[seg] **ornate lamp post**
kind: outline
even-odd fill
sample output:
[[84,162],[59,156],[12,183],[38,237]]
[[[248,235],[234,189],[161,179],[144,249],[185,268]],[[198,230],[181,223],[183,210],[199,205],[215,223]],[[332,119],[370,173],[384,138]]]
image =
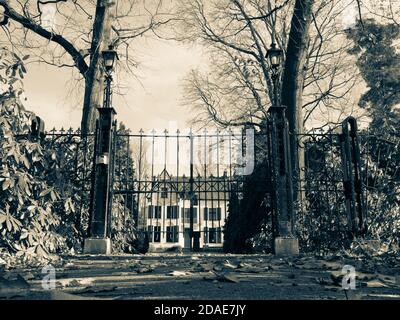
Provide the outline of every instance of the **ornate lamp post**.
[[112,74],[118,55],[110,45],[109,49],[102,52],[103,63],[103,67],[105,74],[105,81],[104,102],[102,108],[98,108],[99,116],[96,127],[95,154],[95,158],[94,177],[92,185],[90,208],[89,234],[89,238],[85,239],[84,252],[92,254],[109,254],[111,251],[110,230],[111,220],[112,196],[110,196],[111,180],[110,178],[111,174],[113,161],[111,149],[113,136],[113,132],[115,129],[114,117],[116,113],[111,104],[112,89],[111,91]]
[[298,240],[293,237],[294,226],[293,203],[293,191],[290,152],[289,133],[286,115],[286,107],[281,105],[280,100],[280,77],[283,61],[283,50],[277,47],[274,41],[267,53],[266,58],[268,58],[270,66],[273,89],[272,106],[269,110],[269,140],[270,158],[272,171],[273,193],[272,197],[273,219],[273,232],[274,242],[273,247],[276,255],[287,254],[298,254]]
[[278,91],[280,86],[279,85],[279,75],[280,77],[281,68],[283,60],[283,50],[279,48],[276,47],[276,43],[274,42],[273,42],[270,49],[268,49],[266,57],[267,58],[269,59],[270,66],[272,74],[273,89],[274,89],[273,95],[274,99],[273,103],[273,107],[277,107],[280,106],[279,95]]

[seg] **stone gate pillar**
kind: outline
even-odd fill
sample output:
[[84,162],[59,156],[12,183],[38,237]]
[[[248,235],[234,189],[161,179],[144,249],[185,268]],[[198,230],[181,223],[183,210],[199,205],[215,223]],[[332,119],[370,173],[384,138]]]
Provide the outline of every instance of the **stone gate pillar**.
[[273,237],[274,239],[273,248],[275,255],[293,255],[299,253],[298,239],[294,236],[294,219],[293,196],[293,188],[289,134],[288,123],[285,115],[286,107],[282,106],[274,106],[269,109],[269,141],[270,159],[273,189],[272,196]]
[[111,208],[112,204],[110,192],[111,187],[112,149],[113,132],[115,128],[114,117],[116,113],[113,107],[108,108],[99,108],[99,116],[95,144],[95,155],[94,178],[92,187],[90,209],[89,234],[89,238],[85,239],[84,248],[84,253],[91,254],[111,254],[111,243],[109,231],[111,220]]

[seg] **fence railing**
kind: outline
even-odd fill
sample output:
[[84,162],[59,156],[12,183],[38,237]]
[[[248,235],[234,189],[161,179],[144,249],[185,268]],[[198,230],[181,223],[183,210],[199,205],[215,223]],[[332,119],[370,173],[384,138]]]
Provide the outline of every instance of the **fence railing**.
[[[194,232],[198,232],[202,242],[209,245],[223,243],[224,229],[232,201],[240,201],[246,188],[251,188],[250,181],[268,196],[271,192],[271,181],[268,175],[258,176],[257,166],[269,167],[267,135],[253,131],[225,132],[220,131],[195,133],[191,132],[140,132],[133,134],[125,130],[119,130],[114,138],[114,172],[112,184],[114,229],[121,232],[134,232],[126,226],[129,221],[135,221],[137,228],[148,231],[152,242],[164,240],[173,244],[186,234],[192,223]],[[295,205],[297,230],[303,250],[320,248],[335,249],[350,242],[354,217],[349,217],[347,175],[343,160],[343,134],[336,129],[299,135],[298,140],[304,153],[304,162],[299,174],[299,197]],[[352,182],[354,191],[362,194],[365,214],[366,237],[392,239],[400,234],[400,172],[398,165],[400,158],[400,139],[396,137],[382,137],[363,130],[359,135],[359,183]],[[74,198],[77,210],[77,222],[81,230],[87,230],[93,167],[94,134],[82,138],[80,131],[54,129],[43,135],[41,142],[50,155],[47,171],[49,178],[59,184],[59,188]],[[348,161],[353,161],[357,155],[347,153]],[[20,138],[27,138],[30,134],[20,134]]]

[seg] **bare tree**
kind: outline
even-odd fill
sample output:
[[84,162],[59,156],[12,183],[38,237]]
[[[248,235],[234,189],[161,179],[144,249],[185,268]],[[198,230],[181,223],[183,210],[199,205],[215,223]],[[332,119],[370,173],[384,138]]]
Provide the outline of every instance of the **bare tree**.
[[284,64],[281,79],[281,103],[286,106],[291,136],[292,166],[295,180],[301,181],[299,168],[303,167],[304,155],[297,141],[296,134],[302,134],[307,121],[311,126],[316,118],[326,117],[326,122],[331,122],[333,118],[340,119],[348,108],[348,99],[358,79],[358,72],[354,62],[347,52],[350,45],[344,34],[341,14],[348,8],[337,0],[294,0],[290,1],[258,0],[233,0],[215,1],[196,0],[183,2],[179,14],[182,18],[180,26],[184,32],[181,36],[182,41],[199,42],[209,48],[210,60],[210,68],[206,72],[192,71],[185,83],[186,94],[184,103],[198,111],[194,121],[203,125],[212,122],[222,127],[253,125],[263,129],[268,109],[272,103],[272,91],[271,73],[265,57],[271,43],[275,40],[284,51]]
[[[205,72],[197,70],[192,71],[185,81],[186,95],[184,103],[192,106],[199,111],[194,121],[200,122],[212,121],[223,127],[248,124],[261,125],[271,102],[271,87],[270,72],[264,58],[274,32],[277,42],[286,52],[286,63],[282,80],[282,103],[288,107],[288,114],[292,128],[299,128],[301,132],[303,125],[312,120],[311,115],[317,113],[322,115],[326,112],[325,108],[329,108],[341,110],[357,80],[357,72],[351,57],[346,51],[349,47],[349,41],[345,37],[341,22],[341,13],[348,8],[336,0],[318,1],[313,10],[306,13],[310,23],[307,30],[294,34],[304,26],[297,25],[306,18],[299,15],[303,10],[305,4],[297,1],[297,13],[293,14],[294,8],[286,1],[273,5],[272,1],[242,1],[240,12],[233,1],[217,2],[212,5],[208,2],[198,0],[186,3],[181,12],[184,33],[181,40],[190,41],[199,41],[209,48],[211,68]],[[300,47],[299,40],[300,35],[305,37]],[[293,16],[292,20],[288,21],[288,17]],[[304,53],[299,57],[300,51]]]
[[0,40],[2,45],[9,44],[15,51],[29,52],[38,61],[59,67],[72,68],[77,71],[84,82],[85,89],[83,102],[82,133],[93,130],[97,113],[96,108],[102,104],[102,93],[105,85],[102,80],[101,51],[112,45],[119,47],[123,60],[119,63],[131,73],[136,61],[130,56],[130,47],[133,40],[148,33],[155,33],[158,28],[168,23],[171,18],[168,14],[169,6],[164,6],[162,0],[147,1],[143,0],[139,1],[131,0],[122,1],[104,0],[50,0],[46,1],[10,0],[0,0],[0,8],[3,8],[5,18],[1,26],[3,34]]
[[359,6],[360,10],[360,17],[370,18],[374,18],[384,23],[393,23],[400,27],[400,8],[399,4],[397,0],[386,0],[364,1],[362,2],[359,0],[360,4]]

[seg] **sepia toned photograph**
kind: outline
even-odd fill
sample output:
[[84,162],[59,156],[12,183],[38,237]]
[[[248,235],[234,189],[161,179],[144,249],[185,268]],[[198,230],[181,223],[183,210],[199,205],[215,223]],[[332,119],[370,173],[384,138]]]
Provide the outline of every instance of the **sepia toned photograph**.
[[128,300],[149,319],[213,318],[254,319],[264,310],[262,301],[311,301],[400,300],[400,0],[0,0],[0,301],[0,306],[8,301],[91,300]]

